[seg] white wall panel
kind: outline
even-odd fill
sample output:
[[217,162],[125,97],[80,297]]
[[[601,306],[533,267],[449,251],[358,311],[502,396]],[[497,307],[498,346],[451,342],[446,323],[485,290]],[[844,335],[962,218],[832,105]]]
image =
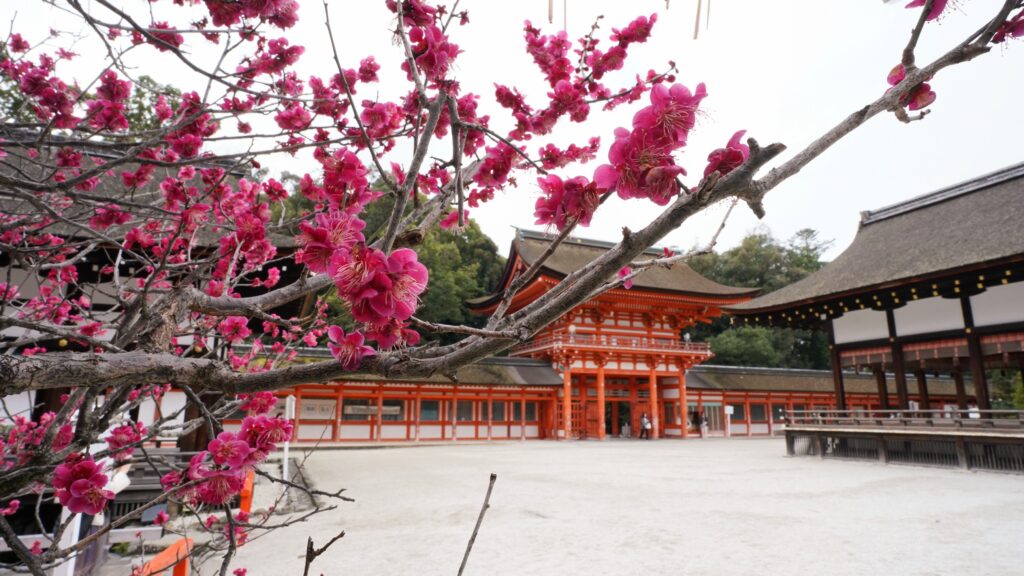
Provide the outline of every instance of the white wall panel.
[[962,310],[960,301],[956,299],[947,299],[939,297],[933,297],[909,302],[904,306],[894,310],[896,332],[898,336],[904,336],[960,329],[964,327]]
[[420,430],[420,440],[429,439],[441,439],[441,425],[421,425]]
[[327,442],[331,442],[331,425],[311,424],[300,424],[298,428],[298,440],[322,440]]
[[1024,321],[1024,281],[1010,284],[993,286],[981,293],[970,298],[975,326],[985,326]]
[[888,338],[888,328],[885,312],[866,309],[848,312],[832,321],[836,343],[843,343],[882,339]]
[[405,423],[401,425],[382,425],[381,430],[381,439],[406,439],[406,428]]
[[339,426],[339,438],[347,440],[369,440],[371,428],[368,424],[366,425],[349,425]]

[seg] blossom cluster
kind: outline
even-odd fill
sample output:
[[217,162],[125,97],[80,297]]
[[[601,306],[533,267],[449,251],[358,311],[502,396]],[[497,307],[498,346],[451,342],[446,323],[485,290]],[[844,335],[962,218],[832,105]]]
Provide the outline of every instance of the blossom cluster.
[[279,443],[291,440],[293,428],[291,421],[282,418],[269,416],[265,413],[256,413],[256,410],[270,410],[274,404],[261,399],[258,404],[249,403],[250,414],[245,417],[238,432],[223,431],[211,441],[205,450],[192,457],[186,470],[169,472],[160,479],[165,491],[175,491],[178,497],[195,505],[203,504],[215,506],[225,504],[242,490],[246,477],[254,466],[264,461]]

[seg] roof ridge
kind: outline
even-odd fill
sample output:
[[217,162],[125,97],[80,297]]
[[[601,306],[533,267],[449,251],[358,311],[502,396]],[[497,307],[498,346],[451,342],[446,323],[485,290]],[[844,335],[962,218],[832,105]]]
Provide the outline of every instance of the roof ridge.
[[1012,179],[1024,176],[1024,161],[1001,169],[930,192],[887,206],[873,210],[862,211],[860,226],[862,227],[916,210],[921,209],[964,195],[976,192]]
[[[579,237],[574,235],[570,235],[562,242],[565,243],[579,245],[596,248],[611,249],[619,243],[595,239]],[[545,232],[525,229],[516,227],[517,235],[529,239],[552,241],[556,239],[558,235]],[[644,253],[654,255],[661,255],[663,250],[661,246],[653,246],[645,249]]]

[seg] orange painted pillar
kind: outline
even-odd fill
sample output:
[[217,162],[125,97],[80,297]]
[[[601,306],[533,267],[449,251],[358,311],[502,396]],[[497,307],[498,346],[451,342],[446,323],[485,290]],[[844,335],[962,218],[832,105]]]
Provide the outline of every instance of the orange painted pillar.
[[563,395],[562,404],[563,426],[563,438],[568,440],[571,436],[572,423],[571,420],[571,403],[572,399],[571,392],[571,371],[570,362],[567,358],[565,365],[563,376]]
[[421,405],[422,401],[419,390],[418,388],[416,392],[415,405],[415,433],[414,438],[416,442],[420,442],[421,420],[420,418],[421,414]]
[[247,513],[251,511],[254,487],[254,471],[250,470],[246,476],[240,495],[240,500],[239,509]]
[[750,404],[750,393],[745,391],[745,397],[744,401],[745,405],[745,418],[747,431],[746,433],[747,437],[752,436],[752,420]]
[[655,363],[658,360],[651,360],[649,376],[649,415],[652,425],[650,437],[657,440],[659,437],[660,419],[658,413],[657,378],[657,368]]
[[598,360],[597,379],[597,419],[598,433],[597,435],[599,440],[605,440],[606,434],[605,424],[606,416],[605,412],[606,408],[605,395],[605,369],[603,360]]
[[688,407],[687,398],[686,375],[687,369],[684,363],[679,372],[679,408],[681,428],[681,438],[688,438]]
[[193,544],[193,538],[182,538],[158,554],[143,566],[141,572],[142,576],[156,576],[165,574],[168,569],[172,570],[173,576],[187,576],[189,572],[189,567]]
[[382,431],[382,420],[383,412],[382,399],[383,401],[382,395],[378,394],[377,399],[377,408],[376,423],[375,430],[376,428],[375,436],[377,442],[381,441]]
[[520,401],[520,440],[523,441],[526,439],[526,406],[525,393]]
[[295,399],[295,408],[293,424],[293,441],[299,441],[299,434],[302,410],[302,390],[300,387],[296,387],[294,391]]
[[487,423],[487,440],[492,440],[493,418],[493,408],[494,404],[493,397],[493,388],[488,388],[487,405],[488,418]]

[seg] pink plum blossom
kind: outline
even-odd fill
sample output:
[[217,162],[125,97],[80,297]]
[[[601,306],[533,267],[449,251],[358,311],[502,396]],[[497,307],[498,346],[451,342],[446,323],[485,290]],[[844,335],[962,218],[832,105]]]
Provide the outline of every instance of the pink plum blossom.
[[328,331],[329,342],[328,347],[332,355],[342,366],[346,370],[355,370],[360,366],[362,358],[377,354],[371,347],[364,345],[364,337],[362,333],[354,332],[347,334],[340,326],[329,326]]
[[622,284],[623,288],[628,290],[632,288],[633,284],[633,281],[630,277],[633,271],[630,267],[627,266],[620,269],[617,274],[618,278],[623,280]]
[[251,331],[248,327],[248,318],[241,316],[229,316],[220,322],[218,326],[219,333],[230,343],[235,343],[243,341],[251,335]]
[[716,149],[709,154],[708,159],[708,164],[703,172],[705,177],[716,171],[723,176],[727,174],[744,163],[749,156],[749,147],[740,141],[746,131],[740,130],[734,134],[727,144],[725,148]]
[[95,515],[102,511],[108,501],[114,499],[114,493],[103,488],[109,480],[90,456],[72,455],[65,462],[60,464],[55,468],[52,483],[57,500],[72,512]]

